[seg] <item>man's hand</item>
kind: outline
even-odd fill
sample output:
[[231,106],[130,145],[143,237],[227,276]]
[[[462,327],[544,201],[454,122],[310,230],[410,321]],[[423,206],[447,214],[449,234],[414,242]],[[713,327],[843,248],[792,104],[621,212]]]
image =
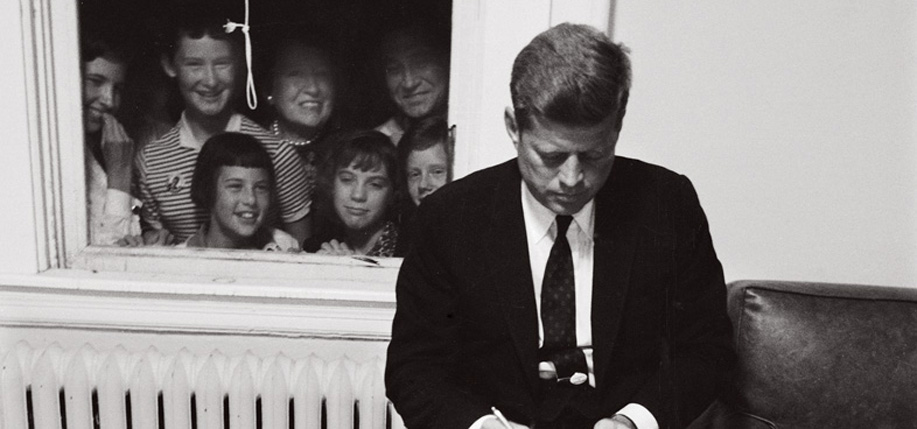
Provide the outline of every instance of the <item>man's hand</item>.
[[134,142],[127,134],[122,125],[111,114],[105,113],[103,117],[103,124],[101,142],[102,151],[108,175],[108,188],[122,191],[130,194],[132,164],[134,156]]
[[637,429],[631,420],[626,417],[622,415],[618,414],[610,418],[606,418],[599,421],[594,425],[594,429]]
[[[492,415],[488,418],[484,420],[481,429],[507,429],[505,425],[495,416]],[[508,422],[513,429],[528,429],[528,426],[526,426],[512,422]]]
[[331,241],[323,243],[317,253],[318,254],[345,256],[355,255],[355,253],[346,243],[340,242],[336,239],[332,239]]
[[169,231],[157,229],[158,230],[153,230],[147,231],[143,233],[143,243],[148,246],[152,245],[156,245],[163,246],[171,245],[174,239],[172,235]]

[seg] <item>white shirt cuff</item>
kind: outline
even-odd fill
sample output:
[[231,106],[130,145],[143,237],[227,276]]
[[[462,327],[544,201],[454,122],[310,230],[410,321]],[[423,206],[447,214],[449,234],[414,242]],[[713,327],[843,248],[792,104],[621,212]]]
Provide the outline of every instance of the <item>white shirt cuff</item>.
[[629,403],[616,413],[626,417],[633,422],[637,429],[659,429],[658,423],[652,413],[643,406],[636,403]]
[[[659,429],[658,423],[652,413],[643,406],[636,403],[629,403],[616,413],[625,416],[633,422],[637,429]],[[498,418],[492,414],[487,414],[476,420],[468,429],[480,429],[485,421],[490,418]]]
[[481,417],[474,422],[469,428],[470,429],[481,429],[485,421],[490,418],[498,418],[494,415],[492,414],[488,414]]

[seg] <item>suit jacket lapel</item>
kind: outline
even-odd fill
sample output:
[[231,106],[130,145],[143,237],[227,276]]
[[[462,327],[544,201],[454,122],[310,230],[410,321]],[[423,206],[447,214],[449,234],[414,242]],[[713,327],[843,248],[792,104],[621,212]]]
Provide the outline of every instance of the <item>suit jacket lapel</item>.
[[492,216],[493,221],[488,232],[492,242],[488,249],[492,254],[489,260],[494,261],[494,286],[501,289],[503,314],[515,346],[519,360],[529,380],[531,391],[537,391],[538,383],[537,365],[538,323],[526,235],[521,203],[521,178],[516,163],[512,160],[512,167],[508,168],[506,180],[501,180],[496,186]]
[[596,197],[592,314],[593,360],[597,389],[602,389],[619,326],[629,286],[629,278],[635,248],[633,225],[628,225],[622,214],[623,194],[630,188],[622,182],[622,177],[613,169],[606,185]]

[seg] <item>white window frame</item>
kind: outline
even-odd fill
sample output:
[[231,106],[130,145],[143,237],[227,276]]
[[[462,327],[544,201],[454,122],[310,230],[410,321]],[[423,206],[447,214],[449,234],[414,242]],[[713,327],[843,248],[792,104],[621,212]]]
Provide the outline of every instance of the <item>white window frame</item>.
[[[33,191],[37,272],[57,287],[67,287],[56,278],[109,276],[120,279],[114,289],[132,293],[181,293],[226,295],[226,290],[244,291],[247,296],[274,299],[288,297],[362,303],[394,308],[394,284],[401,259],[381,259],[377,266],[350,258],[221,250],[145,248],[131,249],[89,245],[83,158],[81,88],[77,0],[19,0],[25,72],[25,85]],[[554,23],[572,20],[607,28],[614,0],[525,0],[525,8],[500,0],[454,0],[452,39],[452,43],[450,121],[457,126],[456,177],[514,156],[503,129],[502,110],[509,102],[509,74],[513,57],[533,36]],[[225,287],[226,282],[239,286],[235,289]],[[24,283],[42,284],[32,280]]]
[[[88,240],[85,170],[84,160],[77,0],[20,0],[19,4],[0,7],[14,25],[21,35],[21,54],[23,100],[11,100],[25,106],[25,125],[27,142],[15,141],[17,153],[11,158],[16,198],[7,201],[14,223],[6,222],[2,236],[28,242],[7,242],[0,261],[0,343],[30,337],[37,330],[61,330],[65,334],[74,329],[107,332],[153,332],[165,334],[180,332],[379,341],[387,340],[394,308],[394,286],[401,259],[382,258],[375,265],[344,257],[226,250],[90,246]],[[21,184],[31,184],[30,192],[22,192]]]

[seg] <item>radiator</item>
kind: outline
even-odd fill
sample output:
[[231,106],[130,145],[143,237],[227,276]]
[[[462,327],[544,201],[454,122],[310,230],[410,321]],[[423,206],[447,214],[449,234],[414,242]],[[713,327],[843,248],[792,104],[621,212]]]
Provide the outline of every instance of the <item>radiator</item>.
[[380,428],[402,429],[404,425],[384,395],[381,358],[359,363],[346,358],[327,362],[313,355],[293,359],[282,354],[260,358],[251,352],[236,356],[227,356],[218,351],[196,355],[184,349],[172,355],[161,353],[154,348],[139,352],[129,352],[121,347],[100,352],[89,345],[67,351],[56,344],[43,348],[34,348],[23,341],[10,350],[0,350],[2,369],[0,373],[0,429],[245,429]]

